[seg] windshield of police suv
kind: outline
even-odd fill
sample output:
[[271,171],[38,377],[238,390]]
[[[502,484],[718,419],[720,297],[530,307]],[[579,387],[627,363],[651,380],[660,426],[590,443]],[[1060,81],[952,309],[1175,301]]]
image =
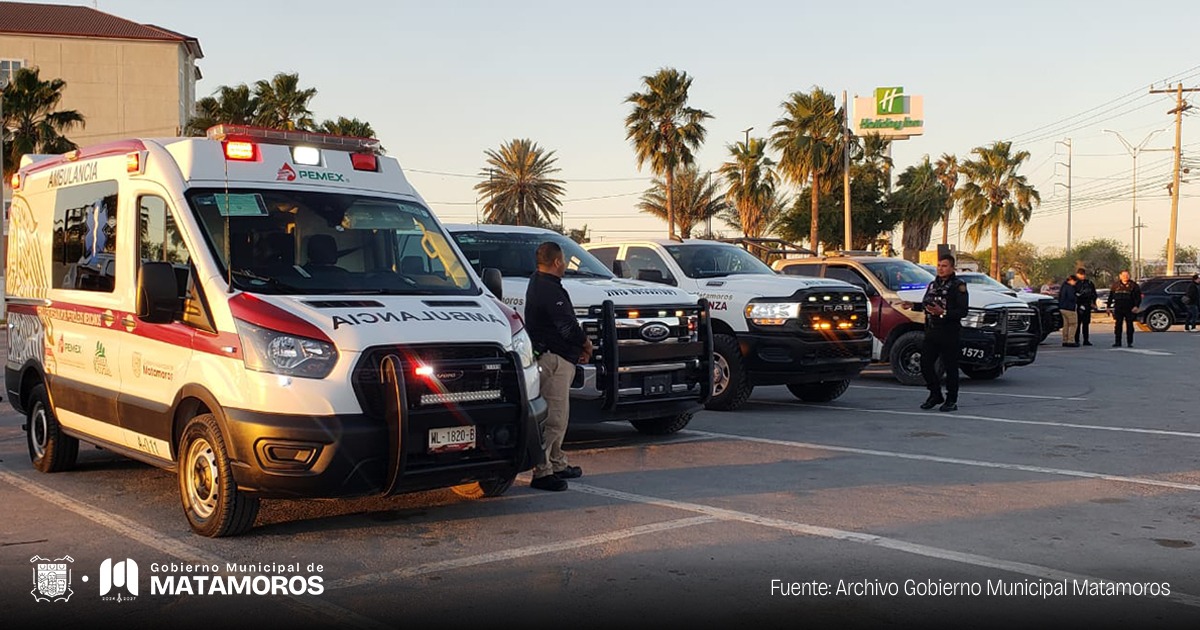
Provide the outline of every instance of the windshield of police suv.
[[935,276],[914,263],[901,259],[863,263],[889,290],[896,291],[918,289],[925,289]]
[[349,194],[273,189],[191,189],[186,195],[223,274],[231,274],[234,287],[248,292],[282,294],[365,294],[465,295],[479,293],[466,269],[428,209],[414,202]]
[[1014,293],[1013,289],[994,279],[984,274],[970,273],[965,274],[961,273],[957,276],[969,285],[975,285],[983,287],[990,291],[1005,293]]
[[671,245],[664,247],[689,278],[706,278],[721,277],[737,274],[761,274],[776,275],[773,271],[756,257],[737,246],[719,243]]
[[497,268],[503,277],[530,277],[537,270],[536,251],[541,244],[548,241],[558,244],[562,250],[567,266],[565,277],[592,277],[609,279],[615,277],[601,262],[568,237],[559,234],[510,232],[506,233],[478,230],[451,232],[452,236],[475,271],[481,274],[484,268]]

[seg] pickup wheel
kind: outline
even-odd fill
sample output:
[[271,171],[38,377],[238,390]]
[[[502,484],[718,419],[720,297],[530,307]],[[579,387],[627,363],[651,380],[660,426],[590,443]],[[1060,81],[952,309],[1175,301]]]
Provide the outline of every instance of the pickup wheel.
[[799,399],[806,402],[829,402],[837,399],[847,390],[850,384],[850,380],[839,380],[814,383],[792,384],[787,385],[788,390]]
[[[893,374],[902,385],[924,385],[924,379],[921,372],[921,356],[924,337],[924,331],[911,331],[901,335],[894,343],[890,353],[890,361]],[[944,370],[939,359],[937,370],[939,374],[943,374]]]
[[44,385],[36,385],[31,392],[27,423],[27,442],[31,461],[37,470],[47,473],[66,471],[73,467],[77,458],[80,441],[64,433],[54,414]]
[[507,492],[513,484],[516,477],[515,473],[508,476],[490,479],[452,487],[453,491],[460,496],[469,499],[475,499],[499,497]]
[[713,363],[714,375],[712,396],[706,406],[709,410],[732,411],[742,406],[752,393],[753,389],[745,370],[738,342],[734,336],[723,334],[713,334],[714,348]]
[[198,534],[209,537],[235,536],[252,528],[260,506],[260,500],[239,491],[233,478],[231,465],[218,424],[212,413],[194,417],[184,428],[179,448],[178,478],[184,511],[191,527]]
[[992,368],[976,368],[968,366],[960,366],[961,371],[967,376],[974,380],[992,380],[1001,376],[1005,370],[1003,365]]
[[1173,322],[1172,316],[1166,309],[1160,308],[1155,308],[1147,313],[1144,320],[1147,326],[1154,332],[1165,332],[1170,328]]
[[631,425],[639,432],[646,435],[660,436],[673,434],[683,429],[688,425],[694,414],[690,412],[686,412],[673,416],[662,418],[639,420],[630,420]]

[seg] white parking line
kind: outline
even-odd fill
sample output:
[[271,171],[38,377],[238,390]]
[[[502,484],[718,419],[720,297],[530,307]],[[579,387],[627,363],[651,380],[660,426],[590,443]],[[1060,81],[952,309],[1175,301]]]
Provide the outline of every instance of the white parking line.
[[1119,352],[1132,353],[1153,356],[1173,356],[1173,353],[1169,352],[1143,349],[1133,348],[1110,348],[1109,351],[1114,352]]
[[[63,509],[79,515],[138,543],[191,564],[213,564],[224,567],[233,562],[170,537],[120,516],[113,514],[0,468],[0,479],[27,493]],[[308,596],[302,597],[288,595],[289,604],[304,611],[317,614],[335,621],[363,628],[391,628],[387,625],[361,615],[352,610]]]
[[565,551],[614,542],[620,540],[716,522],[721,519],[708,516],[697,516],[622,529],[575,539],[504,550],[410,567],[406,567],[384,572],[364,575],[334,582],[326,585],[327,590],[342,589],[435,573]]
[[[1115,581],[1060,570],[1047,567],[934,547],[871,534],[837,529],[788,521],[727,509],[606,489],[572,482],[571,488],[588,494],[643,504],[677,509],[727,521],[734,521],[787,531],[797,534],[881,547],[915,555],[980,567],[995,569],[1041,579],[1060,581],[1065,580]],[[1172,591],[1171,595],[1164,598],[1191,607],[1200,607],[1200,597],[1188,594]]]
[[1099,425],[1045,421],[1010,419],[968,414],[919,411],[906,411],[830,405],[768,401],[755,401],[761,404],[822,409],[872,414],[930,417],[945,420],[970,420],[1008,424],[1017,424],[1104,431],[1193,438],[1200,438],[1200,432],[1193,432],[1127,427],[1114,427]]
[[[993,392],[984,392],[976,391],[969,389],[960,389],[960,396],[964,394],[986,396],[998,396],[1029,399],[1069,401],[1085,401],[1089,399],[1083,397],[1070,397],[1039,395],[1017,394]],[[889,387],[867,386],[855,384],[850,387],[857,389],[906,392],[911,393],[920,391],[920,388],[910,387]]]
[[906,453],[773,439],[704,431],[687,431],[690,433],[756,443],[882,457],[987,468],[1019,471],[1062,476],[1093,479],[1195,492],[1200,492],[1200,485],[1141,477],[1134,477],[1037,466]]

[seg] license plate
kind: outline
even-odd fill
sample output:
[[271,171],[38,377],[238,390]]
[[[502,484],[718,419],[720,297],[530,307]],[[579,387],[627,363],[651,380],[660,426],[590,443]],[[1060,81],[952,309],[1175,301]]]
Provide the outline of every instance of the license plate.
[[672,381],[670,374],[658,375],[646,376],[643,382],[643,395],[663,395],[669,393]]
[[476,427],[472,425],[458,427],[438,428],[429,430],[428,452],[432,453],[445,452],[450,452],[474,449],[476,445]]

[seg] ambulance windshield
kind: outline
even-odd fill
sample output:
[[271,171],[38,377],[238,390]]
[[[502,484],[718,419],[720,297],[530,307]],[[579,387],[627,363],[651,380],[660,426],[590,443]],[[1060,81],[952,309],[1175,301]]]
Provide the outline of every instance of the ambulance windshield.
[[231,274],[235,288],[251,292],[282,294],[384,294],[463,295],[479,293],[463,263],[428,210],[417,203],[347,194],[274,189],[192,189],[186,195],[223,274]]

